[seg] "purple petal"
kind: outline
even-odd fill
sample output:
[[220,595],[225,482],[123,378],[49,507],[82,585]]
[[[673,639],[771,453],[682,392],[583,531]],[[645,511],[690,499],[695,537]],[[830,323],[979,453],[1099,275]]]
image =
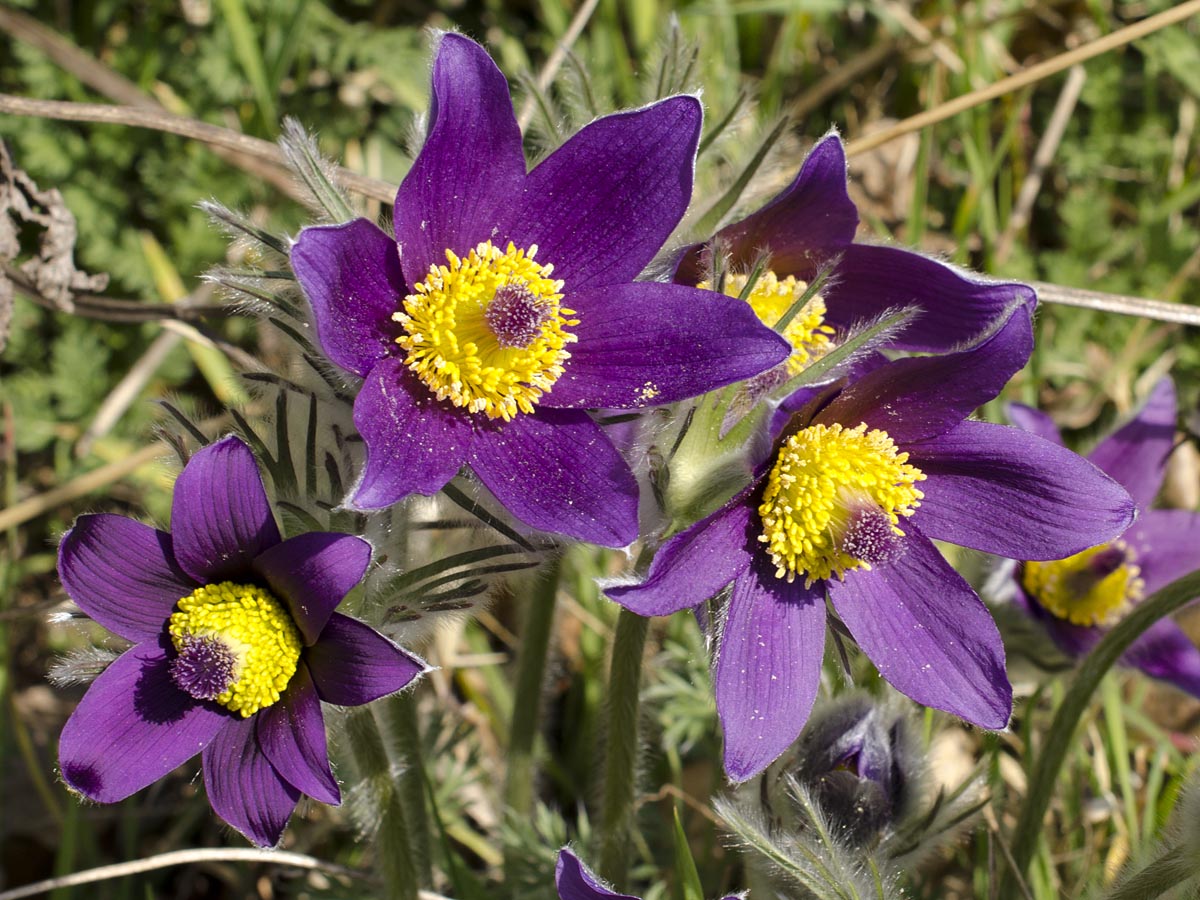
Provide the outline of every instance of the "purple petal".
[[305,228],[291,250],[291,265],[312,307],[320,346],[328,357],[339,366],[362,377],[368,374],[375,363],[386,355],[400,329],[392,319],[407,291],[401,269],[399,250],[394,239],[365,218],[339,225]]
[[465,256],[470,249],[493,236],[504,205],[518,197],[526,171],[520,132],[514,115],[506,79],[482,47],[459,34],[443,34],[434,58],[428,132],[423,148],[399,188],[394,209],[394,227],[406,280],[410,285],[422,281],[432,265],[443,265],[447,248]]
[[753,511],[744,492],[721,509],[668,540],[655,554],[645,578],[640,584],[605,587],[603,592],[614,601],[642,616],[666,615],[699,604],[713,596],[749,566],[752,560],[752,538],[748,537]]
[[332,773],[328,756],[324,721],[318,696],[306,666],[301,663],[281,700],[255,715],[258,745],[278,774],[299,791],[325,803],[337,806],[341,801],[339,787]]
[[841,330],[857,322],[869,320],[897,307],[918,306],[922,313],[889,345],[896,349],[942,353],[975,338],[1016,302],[1024,303],[1031,315],[1036,301],[1036,293],[1026,284],[989,281],[912,251],[890,247],[855,244],[846,248],[832,278],[822,292],[828,308],[828,323]]
[[[793,274],[803,278],[810,277],[822,264],[852,242],[858,225],[857,211],[847,192],[847,166],[841,139],[835,134],[829,134],[814,146],[804,161],[794,181],[769,203],[743,220],[721,229],[717,236],[729,254],[735,270],[747,268],[760,250],[769,249],[771,253],[771,268],[779,275]],[[708,277],[703,259],[704,245],[695,245],[685,253],[675,277],[676,282],[693,285]]]
[[253,718],[236,717],[206,748],[203,755],[204,782],[211,806],[219,816],[253,843],[261,847],[273,847],[279,843],[285,826],[299,799],[301,793],[281,777],[259,747],[255,736],[256,724]]
[[1051,417],[1044,412],[1022,404],[1012,403],[1006,407],[1008,418],[1013,425],[1027,432],[1034,434],[1043,439],[1059,445],[1063,444],[1061,433]]
[[1200,698],[1200,652],[1183,630],[1172,619],[1163,619],[1156,622],[1135,641],[1121,658],[1123,664],[1139,668],[1148,675],[1166,681],[1195,696]]
[[567,292],[575,292],[591,286],[630,283],[654,257],[680,220],[690,200],[702,112],[698,99],[688,96],[675,96],[638,110],[609,115],[586,126],[528,174],[520,200],[501,226],[501,233],[520,247],[538,246],[537,262],[554,265],[553,277],[564,280]]
[[910,461],[928,477],[918,485],[925,496],[913,519],[931,537],[1019,560],[1058,560],[1117,537],[1132,523],[1136,508],[1123,488],[1087,461],[1065,449],[1019,429],[968,420],[947,434],[925,443],[909,445]]
[[217,582],[245,575],[255,557],[281,540],[254,456],[247,445],[235,436],[230,436],[197,452],[183,469],[175,484],[171,523],[175,556],[183,571],[202,583]]
[[557,890],[560,900],[640,900],[630,895],[620,894],[603,886],[591,871],[566,847],[560,851],[556,864],[555,879]]
[[439,401],[394,357],[379,361],[367,378],[354,402],[354,423],[366,443],[367,458],[360,480],[351,491],[351,505],[358,509],[374,509],[389,506],[412,493],[434,494],[453,477],[465,461],[471,437],[471,427],[467,414],[447,403]]
[[545,407],[627,408],[676,402],[758,374],[785,360],[792,351],[788,342],[760,322],[747,302],[683,286],[652,283],[630,283],[572,294],[564,301],[579,314],[579,325],[573,329],[579,340],[570,346],[571,358],[564,364],[564,373],[540,403]]
[[1001,729],[1007,725],[1012,709],[1012,691],[1006,675],[1003,644],[992,617],[974,591],[943,558],[933,544],[910,527],[901,556],[874,566],[872,570],[850,571],[843,582],[828,582],[831,602],[854,638],[888,683],[921,704],[948,711],[982,728]]
[[102,514],[81,516],[63,537],[59,550],[58,572],[66,591],[82,610],[114,634],[134,642],[149,640],[161,633],[178,600],[191,594],[198,585],[179,568],[174,559],[171,535],[122,516]]
[[232,716],[218,706],[197,701],[176,687],[170,676],[168,652],[155,640],[136,645],[117,659],[96,679],[64,727],[59,740],[59,758],[62,777],[69,787],[99,803],[117,802],[156,781],[203,750],[223,728],[232,723]]
[[344,706],[358,706],[400,690],[428,669],[424,662],[401,648],[366,624],[336,612],[323,631],[320,640],[306,651],[304,658],[320,698],[327,702]]
[[758,565],[742,573],[735,581],[728,616],[720,637],[715,672],[715,695],[725,740],[724,768],[731,781],[742,782],[762,771],[795,741],[808,717],[818,689],[825,642],[825,609],[823,582],[805,590],[801,583],[775,578],[766,565]]
[[961,422],[977,408],[996,396],[1014,373],[1024,366],[1032,350],[1033,338],[1029,309],[1019,306],[1001,326],[970,349],[938,356],[901,359],[874,369],[850,383],[814,420],[818,423],[840,423],[853,427],[864,421],[870,427],[884,430],[898,443],[921,440],[945,433]]
[[307,645],[316,641],[330,616],[346,595],[362,578],[371,559],[371,547],[366,541],[351,535],[323,532],[310,532],[295,536],[269,549],[254,560],[253,570],[263,576],[275,594],[287,603],[289,610]]
[[1173,447],[1175,433],[1176,403],[1174,386],[1170,378],[1163,378],[1156,384],[1145,404],[1131,420],[1099,443],[1087,458],[1125,487],[1140,508],[1146,508],[1153,502],[1161,486],[1168,457]]
[[519,415],[510,422],[479,425],[471,451],[470,465],[482,482],[514,516],[534,528],[609,547],[625,547],[637,537],[638,486],[632,472],[601,429],[584,413],[571,410],[542,409],[531,415]]
[[1123,536],[1136,553],[1146,596],[1150,595],[1175,580],[1200,568],[1200,514],[1182,510],[1150,510],[1143,513]]

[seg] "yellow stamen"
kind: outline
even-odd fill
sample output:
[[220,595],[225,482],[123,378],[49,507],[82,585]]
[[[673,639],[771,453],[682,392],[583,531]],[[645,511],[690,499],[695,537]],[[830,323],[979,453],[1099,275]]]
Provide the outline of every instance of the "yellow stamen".
[[768,477],[759,510],[764,529],[758,540],[766,545],[777,568],[776,577],[792,581],[801,574],[807,587],[818,581],[859,568],[870,569],[872,562],[881,562],[893,553],[896,538],[905,534],[898,526],[901,516],[911,516],[925,495],[913,485],[927,476],[908,462],[908,453],[899,452],[886,432],[876,429],[868,431],[865,423],[849,430],[838,424],[808,426],[790,437],[780,450]]
[[1065,559],[1046,562],[1025,562],[1021,580],[1026,592],[1055,617],[1083,626],[1109,626],[1116,623],[1143,597],[1144,585],[1134,551],[1124,542],[1119,540],[1085,550]]
[[279,600],[258,586],[222,582],[201,587],[179,601],[176,612],[170,617],[168,629],[176,650],[182,653],[193,641],[219,641],[234,658],[233,682],[214,700],[245,717],[277,702],[296,671],[302,648],[301,636],[290,615]]
[[550,278],[554,266],[535,263],[536,245],[520,250],[510,243],[504,252],[487,241],[478,245],[463,259],[447,249],[448,265],[432,265],[428,274],[403,301],[403,310],[393,315],[406,332],[395,340],[407,353],[405,363],[438,398],[492,418],[511,420],[520,412],[531,413],[539,397],[549,391],[563,372],[563,362],[571,356],[564,347],[578,338],[565,329],[580,324],[574,311],[561,307],[563,281]]
[[[835,329],[823,323],[827,309],[822,297],[815,293],[789,322],[781,335],[791,344],[793,351],[787,361],[788,375],[795,375],[834,349],[832,338]],[[747,300],[757,316],[767,326],[773,328],[808,288],[808,284],[790,275],[780,281],[773,271],[767,270],[756,281]],[[731,274],[724,279],[724,293],[730,297],[739,298],[748,281],[747,274]],[[701,289],[711,289],[709,281],[704,281],[696,286]]]

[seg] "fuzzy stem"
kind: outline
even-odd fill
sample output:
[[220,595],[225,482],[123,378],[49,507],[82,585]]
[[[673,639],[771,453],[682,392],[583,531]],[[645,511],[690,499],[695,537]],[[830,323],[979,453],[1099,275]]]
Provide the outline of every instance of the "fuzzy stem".
[[369,707],[359,707],[346,715],[346,742],[352,754],[359,774],[376,806],[378,821],[375,837],[376,864],[384,881],[384,899],[389,900],[416,900],[418,893],[418,871],[413,856],[406,814],[402,800],[392,781],[392,768],[378,724]]
[[609,684],[603,804],[600,834],[600,871],[603,877],[618,885],[625,880],[631,846],[629,832],[633,819],[637,771],[638,729],[641,670],[649,620],[622,608],[619,614],[613,645]]
[[1014,878],[1026,873],[1035,852],[1046,812],[1060,770],[1072,743],[1072,736],[1098,685],[1105,674],[1135,640],[1156,622],[1170,615],[1200,594],[1200,570],[1173,581],[1137,606],[1126,618],[1113,627],[1083,660],[1058,709],[1043,742],[1041,755],[1034,764],[1026,796],[1014,831],[1013,851],[1016,873],[1008,869],[1003,876],[999,896],[1014,896]]
[[[509,813],[520,819],[528,819],[534,808],[534,750],[541,724],[540,715],[544,676],[555,612],[562,558],[555,556],[548,561],[544,570],[540,573],[525,614],[517,662],[516,685],[509,735],[505,800]],[[511,872],[515,860],[506,853],[505,869]]]
[[1162,853],[1131,876],[1125,879],[1106,894],[1104,900],[1147,900],[1160,896],[1198,874],[1193,857],[1180,845],[1175,845]]
[[425,779],[420,730],[416,713],[415,693],[411,691],[390,697],[376,705],[376,717],[389,741],[390,759],[395,770],[401,773],[396,777],[393,790],[403,804],[414,863],[421,876],[420,885],[427,886],[432,885],[432,859],[430,831],[424,784]]

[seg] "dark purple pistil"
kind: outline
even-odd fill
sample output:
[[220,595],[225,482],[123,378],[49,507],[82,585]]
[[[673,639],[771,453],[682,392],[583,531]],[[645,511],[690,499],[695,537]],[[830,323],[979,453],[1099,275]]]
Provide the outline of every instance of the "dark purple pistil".
[[1069,573],[1065,579],[1070,590],[1079,597],[1089,593],[1094,587],[1129,561],[1128,553],[1122,548],[1110,544],[1087,560],[1086,567],[1081,570]]
[[485,312],[485,321],[501,346],[507,348],[526,348],[542,334],[543,326],[553,313],[545,300],[537,296],[522,284],[509,283],[499,287]]
[[866,509],[853,512],[842,538],[842,549],[846,554],[867,564],[881,563],[894,558],[900,546],[900,542],[892,527],[889,517],[879,509]]
[[237,658],[225,643],[216,637],[202,635],[185,638],[176,658],[170,663],[170,674],[176,685],[194,698],[212,701],[228,690],[234,682]]

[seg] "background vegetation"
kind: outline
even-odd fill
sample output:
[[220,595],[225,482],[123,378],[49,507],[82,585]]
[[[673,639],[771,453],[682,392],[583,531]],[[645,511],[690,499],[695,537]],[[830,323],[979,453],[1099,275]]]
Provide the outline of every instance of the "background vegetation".
[[[550,84],[533,87],[580,8],[557,0],[420,3],[354,0],[7,1],[0,8],[0,92],[23,97],[155,107],[271,141],[288,115],[319,134],[321,150],[350,169],[395,184],[402,180],[428,92],[428,28],[456,28],[484,42],[513,82],[533,154],[561,141],[563,123],[643,101],[666,85],[702,90],[710,126],[729,120],[705,157],[695,215],[703,215],[765,147],[768,156],[739,203],[747,209],[789,180],[809,144],[833,126],[852,141],[1171,6],[1166,0],[835,2],[828,0],[600,0]],[[294,232],[313,217],[282,181],[195,141],[147,129],[0,114],[0,137],[40,189],[57,188],[78,223],[77,266],[110,277],[101,297],[138,305],[78,304],[73,314],[18,288],[0,375],[0,605],[0,876],[6,886],[171,849],[229,844],[188,769],[115,807],[81,807],[54,778],[55,736],[82,688],[51,689],[44,677],[56,658],[94,637],[50,619],[66,598],[53,573],[57,538],[79,512],[105,510],[166,521],[172,470],[158,441],[162,399],[202,420],[229,403],[255,405],[234,374],[254,358],[282,366],[279,333],[232,312],[201,276],[247,252],[212,226],[196,201],[214,198],[273,231]],[[1054,76],[851,158],[852,189],[869,239],[900,241],[1001,276],[1196,305],[1200,294],[1200,39],[1195,19],[1093,59],[1078,74]],[[554,850],[586,832],[596,793],[606,657],[617,607],[597,595],[591,579],[621,562],[579,548],[566,554],[563,584],[572,590],[556,620],[539,758],[545,773],[534,818],[506,819],[499,793],[512,705],[515,638],[536,574],[495,583],[488,614],[440,631],[427,656],[443,668],[418,694],[438,821],[433,854],[452,879],[443,889],[462,900],[483,894],[509,848],[509,882],[521,897],[550,896]],[[1200,703],[1123,673],[1110,677],[1072,749],[1028,889],[1037,898],[1082,896],[1152,848],[1194,767]],[[708,671],[695,623],[681,616],[653,624],[646,704],[649,759],[635,873],[657,898],[680,888],[662,861],[672,858],[673,811],[678,811],[708,897],[742,886],[710,804],[723,787]],[[1169,369],[1194,430],[1199,430],[1200,344],[1182,325],[1046,304],[1034,359],[1007,396],[1050,409],[1080,448],[1124,413]],[[936,713],[925,718],[941,766],[984,772],[993,804],[972,832],[930,860],[912,892],[925,897],[990,897],[1026,778],[1024,763],[1063,687],[1054,679],[1021,702],[1011,734],[973,734]],[[207,863],[56,893],[56,897],[370,896],[369,882],[260,864]],[[286,847],[356,870],[369,866],[369,845],[356,841],[356,797],[343,810],[307,807]],[[1200,486],[1195,448],[1175,453],[1165,503],[1195,509]],[[1017,688],[1042,683],[1049,660],[1022,635],[1010,651]],[[1039,165],[1038,144],[1058,126],[1063,134]],[[380,202],[359,197],[359,213],[380,216]]]

